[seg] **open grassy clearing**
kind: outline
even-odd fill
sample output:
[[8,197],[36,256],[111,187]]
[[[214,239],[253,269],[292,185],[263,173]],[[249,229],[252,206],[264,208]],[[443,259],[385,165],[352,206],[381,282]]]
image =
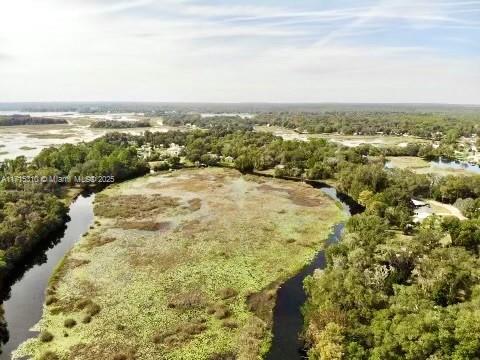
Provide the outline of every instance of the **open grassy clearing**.
[[95,226],[75,247],[59,266],[51,279],[43,317],[37,328],[43,332],[38,338],[27,341],[15,356],[28,355],[38,358],[50,352],[62,359],[229,359],[235,356],[239,359],[258,359],[269,347],[271,315],[276,287],[281,281],[295,274],[311,259],[327,237],[333,225],[345,217],[335,202],[308,185],[280,180],[241,175],[235,170],[210,168],[199,170],[183,170],[172,173],[146,177],[111,187],[97,195],[95,208],[96,216]]
[[387,158],[388,161],[391,166],[396,168],[405,169],[422,169],[429,168],[430,166],[429,162],[426,161],[421,158],[412,156],[401,156],[397,157],[391,157]]

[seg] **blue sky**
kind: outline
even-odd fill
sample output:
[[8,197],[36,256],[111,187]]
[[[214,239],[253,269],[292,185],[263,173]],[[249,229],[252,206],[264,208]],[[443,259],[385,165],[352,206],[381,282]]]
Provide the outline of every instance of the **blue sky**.
[[276,1],[122,0],[3,0],[0,13],[0,101],[89,100],[186,101],[352,102],[431,102],[480,104],[480,1],[426,0],[335,1],[331,0]]

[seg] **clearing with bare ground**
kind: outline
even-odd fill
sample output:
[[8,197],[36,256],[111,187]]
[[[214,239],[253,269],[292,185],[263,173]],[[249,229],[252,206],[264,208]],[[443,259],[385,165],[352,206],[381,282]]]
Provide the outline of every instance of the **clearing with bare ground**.
[[141,178],[111,187],[97,195],[95,203],[96,220],[94,228],[84,236],[58,267],[51,279],[43,316],[37,327],[41,332],[38,338],[29,340],[21,346],[16,356],[29,355],[35,358],[88,360],[107,359],[259,359],[270,344],[271,313],[278,284],[293,275],[312,259],[327,237],[333,225],[343,220],[344,215],[335,202],[320,191],[304,184],[243,175],[233,170],[212,168],[199,170],[185,170]]

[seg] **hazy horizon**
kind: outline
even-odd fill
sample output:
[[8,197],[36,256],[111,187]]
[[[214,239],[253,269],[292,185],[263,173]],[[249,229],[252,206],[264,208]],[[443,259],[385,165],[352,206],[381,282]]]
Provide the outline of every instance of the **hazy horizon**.
[[480,104],[480,1],[422,0],[393,0],[291,1],[148,0],[47,0],[40,2],[32,0],[7,0],[2,6],[0,19],[0,102],[80,102],[277,103],[335,103],[450,104],[469,105]]
[[475,107],[480,106],[480,103],[459,103],[437,102],[379,102],[375,101],[365,102],[341,102],[329,101],[324,102],[286,101],[264,101],[260,102],[256,101],[173,101],[133,100],[47,100],[23,100],[21,101],[0,101],[0,105],[23,104],[109,104],[126,104],[130,103],[135,104],[220,104],[231,105],[240,104],[252,104],[293,105],[378,105],[403,105],[408,106],[412,105],[445,106],[455,106],[464,107],[473,106]]
[[166,111],[205,113],[239,113],[298,112],[313,113],[342,112],[387,112],[410,113],[478,114],[480,110],[480,105],[472,104],[457,104],[391,103],[279,103],[239,102],[235,103],[205,102],[106,102],[24,102],[0,103],[0,115],[8,115],[20,113],[30,113],[34,115],[38,113],[66,113],[70,112],[89,113],[152,113]]

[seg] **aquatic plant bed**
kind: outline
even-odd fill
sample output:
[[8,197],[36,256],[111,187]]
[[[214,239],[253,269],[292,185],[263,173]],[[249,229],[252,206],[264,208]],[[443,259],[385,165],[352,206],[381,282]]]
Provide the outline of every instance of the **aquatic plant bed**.
[[95,202],[95,226],[79,242],[58,267],[50,281],[43,317],[38,325],[40,336],[24,343],[16,354],[53,359],[234,359],[259,359],[268,349],[270,343],[272,310],[278,285],[298,272],[313,259],[335,224],[343,220],[344,214],[335,202],[320,191],[305,184],[246,175],[230,169],[208,168],[152,175],[110,187],[97,195]]

